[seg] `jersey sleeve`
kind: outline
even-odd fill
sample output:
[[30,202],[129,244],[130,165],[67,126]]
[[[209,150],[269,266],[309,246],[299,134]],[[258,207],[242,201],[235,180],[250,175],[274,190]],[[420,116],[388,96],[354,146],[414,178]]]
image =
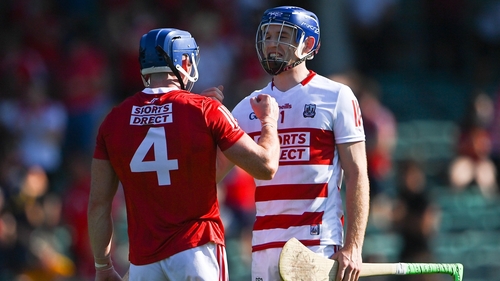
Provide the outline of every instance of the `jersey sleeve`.
[[337,102],[336,111],[336,115],[334,119],[334,134],[336,143],[344,143],[360,141],[364,141],[365,137],[362,117],[358,101],[351,89],[343,84],[340,90]]
[[244,134],[244,131],[240,127],[237,121],[226,107],[220,103],[216,101],[211,100],[208,105],[206,113],[207,123],[214,133],[215,140],[219,147],[222,151],[226,150],[239,140]]

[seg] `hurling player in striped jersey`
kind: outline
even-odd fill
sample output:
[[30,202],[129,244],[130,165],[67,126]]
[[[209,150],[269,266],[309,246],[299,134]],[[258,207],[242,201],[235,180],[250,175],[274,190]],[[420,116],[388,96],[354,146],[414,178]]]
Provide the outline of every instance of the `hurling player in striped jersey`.
[[112,109],[99,128],[91,171],[92,181],[88,209],[88,223],[91,246],[95,261],[96,280],[121,280],[112,263],[111,252],[113,231],[112,202],[119,186],[123,188],[127,214],[130,268],[127,277],[130,281],[147,280],[182,281],[187,280],[211,280],[228,281],[227,263],[223,228],[217,199],[216,156],[218,151],[256,178],[271,179],[276,172],[279,160],[279,140],[277,134],[278,107],[274,98],[264,94],[257,96],[248,101],[261,122],[261,138],[257,143],[243,131],[227,109],[215,98],[222,93],[214,91],[199,95],[190,92],[192,86],[198,77],[197,65],[199,56],[199,49],[193,37],[186,31],[171,28],[153,29],[141,37],[139,58],[145,89],[131,96]]
[[[279,170],[272,180],[256,179],[256,219],[253,227],[252,244],[252,281],[272,281],[281,280],[278,265],[281,248],[293,236],[319,255],[337,260],[339,268],[336,280],[354,281],[358,280],[362,262],[362,250],[369,211],[369,187],[364,130],[358,102],[350,87],[326,78],[306,68],[306,60],[314,58],[320,47],[320,32],[319,21],[315,14],[299,7],[283,6],[265,10],[256,34],[256,48],[261,65],[272,76],[272,80],[265,88],[255,91],[236,105],[232,112],[242,128],[257,142],[261,137],[259,118],[247,102],[251,99],[265,92],[275,98],[280,108],[278,131],[281,149]],[[343,183],[345,187],[345,203],[340,191]],[[219,161],[221,172],[229,168]]]

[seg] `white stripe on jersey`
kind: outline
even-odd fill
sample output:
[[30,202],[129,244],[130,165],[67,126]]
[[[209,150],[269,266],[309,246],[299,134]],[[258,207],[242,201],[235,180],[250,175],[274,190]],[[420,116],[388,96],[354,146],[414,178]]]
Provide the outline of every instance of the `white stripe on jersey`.
[[231,124],[233,128],[238,128],[238,124],[232,115],[229,111],[225,106],[222,106],[218,107],[218,110],[222,112],[226,118]]
[[[332,178],[333,166],[331,165],[307,165],[306,168],[302,166],[292,165],[288,165],[284,166],[280,166],[273,180],[272,181],[266,180],[256,180],[256,185],[259,186],[275,185],[286,184],[294,184],[299,183],[304,184],[323,183],[327,183]],[[338,175],[333,175],[334,178]]]

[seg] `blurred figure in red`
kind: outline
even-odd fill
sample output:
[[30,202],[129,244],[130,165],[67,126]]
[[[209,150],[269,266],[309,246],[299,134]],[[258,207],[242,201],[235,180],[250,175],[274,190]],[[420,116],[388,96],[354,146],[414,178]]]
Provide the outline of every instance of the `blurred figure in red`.
[[491,138],[488,129],[493,119],[494,108],[491,98],[483,92],[477,91],[473,96],[468,110],[460,127],[460,134],[457,143],[456,151],[457,155],[451,162],[449,169],[449,178],[451,186],[455,190],[460,191],[472,186],[476,186],[480,189],[481,193],[487,197],[494,195],[498,192],[498,185],[495,165],[491,158],[492,148]]

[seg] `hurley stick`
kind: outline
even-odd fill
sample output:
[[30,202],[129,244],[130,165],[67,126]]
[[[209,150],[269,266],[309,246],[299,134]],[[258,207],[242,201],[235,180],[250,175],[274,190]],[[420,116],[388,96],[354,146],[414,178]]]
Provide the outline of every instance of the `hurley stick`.
[[[291,238],[284,246],[280,256],[279,265],[280,275],[284,281],[330,281],[335,280],[338,267],[337,261],[326,258],[314,253],[295,238]],[[455,281],[462,281],[463,275],[463,265],[459,263],[363,263],[361,268],[360,277],[388,275],[436,274],[440,273],[451,275]]]

